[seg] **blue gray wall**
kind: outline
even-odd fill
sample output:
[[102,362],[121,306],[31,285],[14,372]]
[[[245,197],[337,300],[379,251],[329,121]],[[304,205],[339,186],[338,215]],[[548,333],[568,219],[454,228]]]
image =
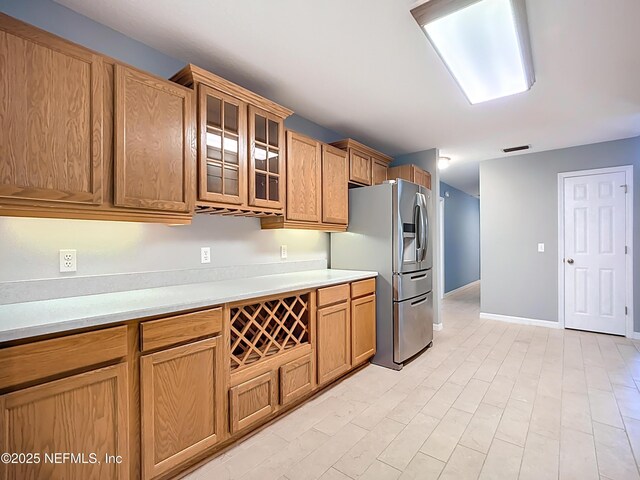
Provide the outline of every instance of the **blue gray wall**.
[[[634,165],[634,228],[633,239],[634,263],[633,270],[635,331],[640,331],[640,137],[490,160],[480,162],[481,226],[481,312],[558,322],[558,173],[627,165]],[[537,253],[537,243],[545,243],[545,253]]]
[[444,261],[445,293],[452,291],[480,279],[480,200],[441,181],[440,186],[440,194],[444,199]]

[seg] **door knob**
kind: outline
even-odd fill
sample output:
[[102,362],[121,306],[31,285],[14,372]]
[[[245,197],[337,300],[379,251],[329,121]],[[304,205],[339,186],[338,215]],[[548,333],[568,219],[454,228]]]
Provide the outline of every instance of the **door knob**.
[[574,262],[575,261],[571,258],[568,258],[567,261],[568,264],[573,264]]

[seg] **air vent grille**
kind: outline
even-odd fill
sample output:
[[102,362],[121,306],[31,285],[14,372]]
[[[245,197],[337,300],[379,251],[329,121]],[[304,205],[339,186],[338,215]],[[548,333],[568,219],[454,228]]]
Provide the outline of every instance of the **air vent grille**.
[[509,153],[526,150],[530,149],[532,147],[529,145],[521,145],[523,146],[519,146],[504,148],[503,151],[505,153]]

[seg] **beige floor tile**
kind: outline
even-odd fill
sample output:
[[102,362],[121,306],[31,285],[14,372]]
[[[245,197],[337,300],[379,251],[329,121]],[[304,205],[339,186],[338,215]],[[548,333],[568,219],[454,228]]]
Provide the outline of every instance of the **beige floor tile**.
[[408,396],[404,393],[399,393],[391,390],[387,392],[372,405],[368,407],[354,419],[351,422],[366,429],[371,430],[381,421],[385,418],[387,414],[391,411],[403,400]]
[[351,477],[355,478],[363,474],[376,459],[384,450],[397,436],[405,427],[403,424],[390,419],[384,419],[372,430],[357,443],[334,464],[334,468]]
[[589,390],[588,394],[590,405],[591,416],[593,421],[602,423],[616,427],[623,428],[623,424],[615,397],[613,393],[597,390]]
[[480,480],[516,480],[518,477],[524,448],[500,440],[496,438],[492,444],[483,466],[480,475]]
[[377,460],[371,464],[367,470],[359,479],[362,480],[395,480],[399,478],[402,472],[399,470],[394,468],[389,465]]
[[476,451],[460,445],[458,445],[452,453],[451,458],[448,462],[439,478],[441,480],[473,480],[477,479],[485,459],[485,455]]
[[593,426],[597,461],[600,474],[612,480],[635,480],[640,479],[637,466],[629,444],[626,432],[624,430],[595,422]]
[[418,452],[411,461],[399,478],[402,480],[424,480],[437,479],[441,473],[445,465],[445,463],[441,461],[420,452]]
[[296,464],[292,465],[284,474],[291,479],[300,480],[306,480],[317,479],[327,470],[343,455],[366,435],[367,431],[359,427],[349,423],[338,432],[332,438]]
[[447,461],[451,455],[472,417],[470,413],[451,408],[437,426],[433,432],[426,440],[420,449],[421,452],[443,461]]
[[611,384],[606,369],[600,366],[590,365],[585,365],[585,373],[587,385],[589,389],[593,389],[607,391],[612,391]]
[[475,373],[473,378],[484,381],[488,382],[492,382],[500,367],[503,361],[492,358],[486,358]]
[[561,423],[562,427],[580,431],[588,434],[592,434],[592,421],[590,412],[589,397],[585,394],[580,394],[569,392],[564,392],[562,397],[561,418]]
[[274,433],[288,441],[291,441],[301,435],[327,416],[337,411],[345,405],[345,401],[339,398],[329,396],[319,403],[315,402],[307,404],[278,420],[271,428]]
[[444,417],[447,412],[462,392],[464,388],[462,386],[452,383],[447,382],[441,387],[427,403],[422,410],[422,413],[440,419]]
[[342,428],[354,418],[365,410],[369,405],[365,403],[353,400],[347,400],[344,405],[333,413],[331,413],[315,424],[313,428],[329,435],[334,435]]
[[539,377],[534,377],[527,375],[519,374],[516,379],[510,398],[528,403],[533,404],[536,396],[539,381]]
[[413,457],[436,427],[439,421],[438,419],[419,413],[396,437],[382,453],[377,457],[382,461],[400,470],[404,470]]
[[558,399],[539,395],[536,397],[531,417],[529,431],[554,439],[559,440],[560,436],[561,418],[561,403]]
[[408,393],[406,398],[399,402],[396,407],[387,414],[387,417],[400,423],[407,424],[421,411],[429,400],[433,397],[437,390],[420,385],[418,387]]
[[492,405],[481,403],[471,419],[459,442],[460,444],[486,454],[489,450],[492,441],[499,424],[503,410]]
[[562,388],[563,392],[582,393],[587,393],[587,384],[584,369],[569,368],[565,366],[563,373],[563,381]]
[[619,409],[620,415],[640,420],[640,394],[636,388],[631,388],[618,385],[613,386],[615,396]]
[[598,479],[599,477],[593,436],[589,435],[585,433],[563,428],[561,433],[560,448],[560,458],[559,471],[561,480],[585,480]]
[[475,412],[487,391],[490,385],[489,383],[479,380],[471,379],[465,387],[452,406],[457,409],[471,413]]
[[497,375],[489,387],[482,401],[484,402],[504,409],[506,406],[510,397],[515,381],[509,378]]
[[559,458],[560,442],[537,434],[529,431],[524,449],[519,478],[521,480],[554,480],[558,478],[559,472]]
[[[352,480],[351,478],[339,471],[333,468],[329,468],[320,478],[319,476],[320,480]],[[290,477],[286,477],[284,478],[288,478]]]
[[461,365],[459,366],[449,379],[449,383],[450,382],[463,386],[467,385],[469,381],[480,367],[480,362],[474,361],[466,361]]
[[561,399],[562,395],[562,387],[563,373],[560,361],[559,360],[555,363],[543,364],[543,367],[541,371],[539,380],[537,394]]
[[532,410],[532,405],[528,403],[511,399],[508,403],[504,411],[496,433],[496,438],[521,446],[525,446],[526,437],[528,432],[530,419]]

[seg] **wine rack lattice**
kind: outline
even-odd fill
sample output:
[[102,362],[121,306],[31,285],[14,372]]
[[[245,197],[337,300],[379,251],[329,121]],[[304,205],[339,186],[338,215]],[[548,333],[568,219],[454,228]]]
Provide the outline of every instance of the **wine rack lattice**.
[[231,346],[231,371],[235,370],[299,345],[309,343],[309,327],[308,294],[292,296],[253,304],[231,308],[230,338]]

